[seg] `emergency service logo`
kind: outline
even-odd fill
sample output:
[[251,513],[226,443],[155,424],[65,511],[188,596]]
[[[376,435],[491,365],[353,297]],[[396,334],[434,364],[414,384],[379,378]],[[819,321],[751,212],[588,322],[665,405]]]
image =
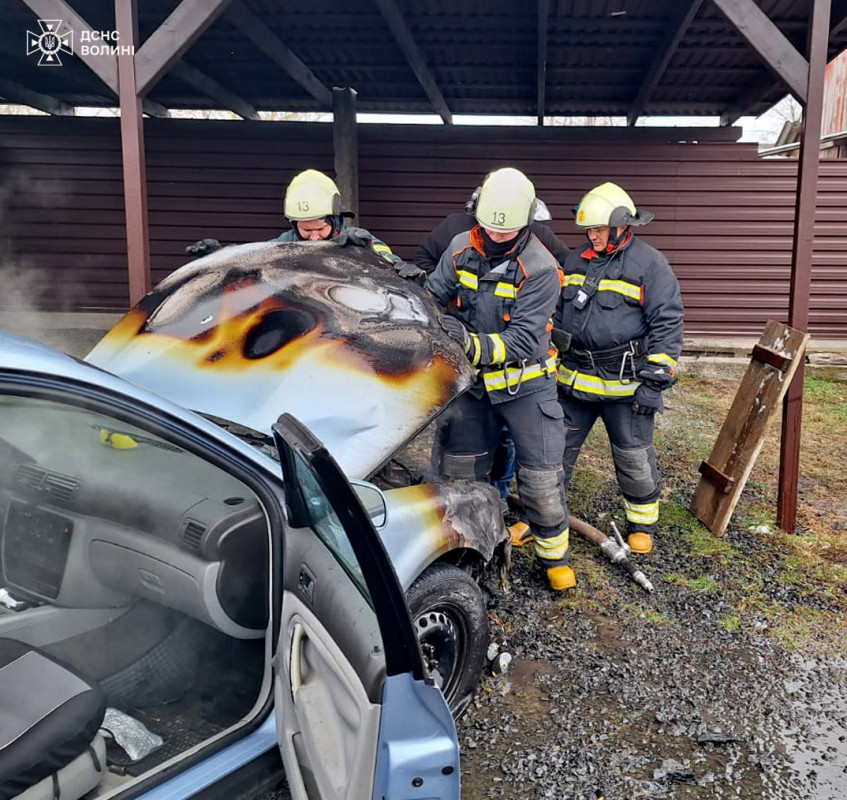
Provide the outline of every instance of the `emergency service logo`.
[[39,19],[38,24],[41,30],[39,34],[27,30],[27,56],[37,52],[41,53],[37,66],[63,66],[59,54],[73,55],[73,30],[68,30],[64,33],[59,33],[63,23],[62,20],[44,20]]

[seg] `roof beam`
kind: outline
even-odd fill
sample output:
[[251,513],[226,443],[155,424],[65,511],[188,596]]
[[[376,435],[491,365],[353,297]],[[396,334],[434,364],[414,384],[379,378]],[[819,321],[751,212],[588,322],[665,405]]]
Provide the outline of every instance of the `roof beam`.
[[14,103],[19,103],[39,110],[51,115],[62,116],[74,116],[74,108],[52,96],[43,94],[28,88],[13,81],[0,78],[0,94],[8,100]]
[[178,61],[171,67],[170,74],[222,105],[222,106],[245,119],[254,120],[260,119],[258,112],[252,105],[198,69],[184,61]]
[[183,0],[177,7],[143,44],[135,56],[135,69],[138,92],[142,97],[151,90],[160,79],[224,10],[231,0]]
[[332,91],[319,80],[308,66],[285,45],[267,25],[263,22],[243,3],[235,3],[228,10],[227,19],[237,28],[260,50],[271,60],[283,69],[287,74],[320,103],[326,109],[332,109]]
[[[724,110],[721,115],[721,125],[731,125],[741,116],[747,113],[751,106],[767,94],[781,85],[783,81],[774,81],[771,73],[766,73],[758,80],[731,105]],[[833,0],[830,21],[830,38],[835,36],[847,29],[847,0]]]
[[537,12],[538,22],[537,49],[537,124],[543,127],[545,114],[546,102],[547,59],[549,18],[549,0],[538,0],[538,8]]
[[375,0],[397,43],[433,107],[445,124],[452,124],[452,114],[442,93],[395,0]]
[[[22,0],[34,12],[39,19],[61,19],[75,34],[77,43],[81,42],[83,32],[91,32],[91,28],[85,20],[80,16],[63,0]],[[114,94],[118,96],[118,73],[116,56],[107,54],[100,54],[99,47],[96,55],[92,55],[89,49],[84,56],[79,45],[74,52],[106,85]]]
[[830,31],[830,37],[840,34],[847,28],[847,0],[833,0],[831,8]]
[[691,23],[701,8],[704,0],[691,0],[687,3],[676,0],[669,0],[672,15],[660,44],[636,94],[627,116],[628,126],[634,126],[664,74],[666,69]]
[[151,117],[160,118],[170,118],[170,111],[164,106],[147,98],[142,98],[142,109],[144,113]]
[[753,0],[711,0],[727,18],[763,60],[772,72],[784,82],[799,101],[805,105],[808,85],[809,64],[773,22],[759,7]]
[[731,105],[726,108],[720,115],[720,124],[724,126],[734,124],[738,118],[746,113],[750,107],[771,91],[774,87],[780,85],[781,81],[775,83],[771,72],[766,72],[757,80]]

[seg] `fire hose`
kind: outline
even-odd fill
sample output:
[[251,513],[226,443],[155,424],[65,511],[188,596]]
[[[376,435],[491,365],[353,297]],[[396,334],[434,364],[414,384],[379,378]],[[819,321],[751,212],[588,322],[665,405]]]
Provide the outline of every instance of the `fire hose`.
[[594,526],[578,518],[570,516],[570,528],[598,546],[603,554],[613,563],[623,566],[635,582],[648,592],[652,592],[655,588],[645,574],[633,563],[628,558],[630,549],[624,542],[614,522],[610,523],[616,539],[607,536]]

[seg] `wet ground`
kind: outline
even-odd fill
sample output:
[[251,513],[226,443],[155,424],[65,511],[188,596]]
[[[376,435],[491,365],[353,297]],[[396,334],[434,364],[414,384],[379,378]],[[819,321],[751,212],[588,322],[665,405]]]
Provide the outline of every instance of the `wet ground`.
[[[658,553],[639,558],[657,589],[649,596],[601,558],[584,539],[574,543],[580,598],[561,601],[532,570],[530,555],[517,553],[512,571],[513,588],[495,613],[505,649],[514,655],[513,669],[503,676],[486,678],[476,702],[459,724],[464,774],[464,800],[488,798],[531,798],[631,800],[638,798],[744,798],[831,800],[847,797],[847,660],[837,655],[791,653],[762,632],[731,632],[720,624],[727,609],[723,592],[694,590],[664,581],[661,576],[691,567],[670,535],[661,541]],[[774,580],[776,595],[785,588]],[[787,605],[796,601],[785,591]]]

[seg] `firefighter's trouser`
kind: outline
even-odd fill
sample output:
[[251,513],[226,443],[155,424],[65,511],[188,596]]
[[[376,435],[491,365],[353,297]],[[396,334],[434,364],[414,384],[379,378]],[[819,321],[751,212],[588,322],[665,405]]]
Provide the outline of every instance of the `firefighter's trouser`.
[[565,488],[568,486],[581,448],[598,417],[602,418],[609,438],[618,484],[623,495],[628,532],[642,531],[654,535],[658,526],[661,485],[653,443],[654,419],[653,415],[639,415],[634,412],[631,398],[621,401],[594,402],[582,401],[560,390],[559,399],[564,415],[566,447],[563,460]]
[[446,479],[488,480],[503,426],[507,427],[515,446],[516,454],[518,491],[525,507],[527,520],[534,539],[536,552],[547,567],[565,565],[569,557],[569,528],[565,501],[562,462],[564,451],[564,432],[561,408],[556,399],[556,387],[553,381],[540,390],[502,403],[492,404],[486,393],[480,396],[472,390],[459,397],[451,406],[441,431],[441,457],[440,474]]

